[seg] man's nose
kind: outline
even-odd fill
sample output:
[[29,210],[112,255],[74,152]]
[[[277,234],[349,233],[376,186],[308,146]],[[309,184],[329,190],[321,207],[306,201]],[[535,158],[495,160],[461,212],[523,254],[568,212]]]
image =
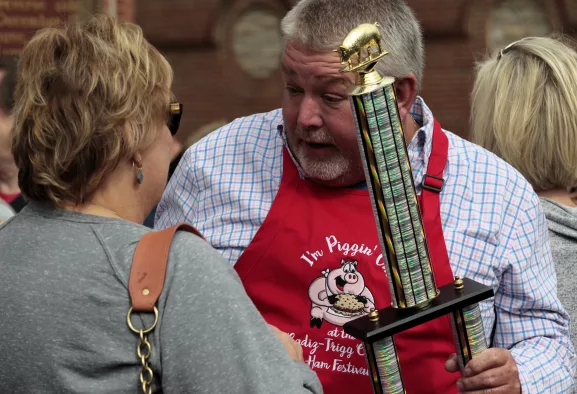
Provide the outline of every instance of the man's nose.
[[311,97],[305,96],[300,104],[298,120],[298,124],[301,128],[308,129],[312,128],[313,129],[322,127],[323,123],[320,109],[319,104]]

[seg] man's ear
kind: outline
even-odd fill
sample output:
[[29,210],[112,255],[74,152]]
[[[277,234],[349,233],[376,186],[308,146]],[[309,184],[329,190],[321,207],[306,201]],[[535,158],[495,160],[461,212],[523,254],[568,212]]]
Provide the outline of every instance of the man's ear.
[[399,114],[402,121],[406,119],[416,99],[417,95],[417,81],[415,75],[411,73],[396,79],[394,84],[396,92],[398,108],[399,108]]

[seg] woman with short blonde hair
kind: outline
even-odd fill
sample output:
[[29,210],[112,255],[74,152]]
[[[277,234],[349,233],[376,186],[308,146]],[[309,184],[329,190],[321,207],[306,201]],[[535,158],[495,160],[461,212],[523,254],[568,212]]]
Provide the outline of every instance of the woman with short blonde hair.
[[472,97],[472,133],[474,142],[494,152],[519,170],[538,192],[559,188],[564,190],[577,184],[577,54],[572,48],[560,41],[550,38],[530,37],[516,42],[497,52],[489,59],[479,65]]
[[[569,193],[577,184],[577,53],[572,46],[558,39],[541,37],[527,37],[509,45],[478,65],[477,74],[472,95],[471,127],[473,141],[498,155],[518,170],[531,184],[540,197],[548,221],[551,247],[557,270],[559,297],[570,313],[573,320],[577,320],[577,285],[573,278],[577,264],[577,199]],[[573,342],[577,346],[577,324],[572,324]]]
[[[158,301],[158,322],[146,341],[129,330],[125,316],[131,304],[127,285],[136,243],[150,230],[141,225],[148,212],[158,203],[164,189],[172,153],[172,137],[178,129],[182,106],[172,102],[172,70],[165,58],[145,40],[139,27],[100,15],[85,23],[45,29],[36,34],[21,54],[14,112],[13,153],[19,169],[19,186],[30,204],[0,227],[0,298],[3,304],[0,320],[0,393],[29,392],[135,393],[140,392],[191,393],[308,393],[321,391],[316,375],[301,361],[291,359],[276,336],[282,340],[287,350],[301,348],[287,335],[267,325],[255,308],[230,265],[201,238],[179,231],[170,248],[164,289]],[[133,315],[137,326],[150,327],[154,318],[149,314]],[[137,356],[137,352],[152,355],[143,359]]]

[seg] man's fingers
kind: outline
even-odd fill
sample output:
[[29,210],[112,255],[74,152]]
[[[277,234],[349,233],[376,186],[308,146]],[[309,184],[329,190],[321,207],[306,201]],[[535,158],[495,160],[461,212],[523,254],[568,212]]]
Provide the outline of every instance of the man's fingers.
[[502,386],[494,388],[470,391],[460,391],[459,394],[510,394],[514,391],[512,391],[510,386]]
[[467,363],[464,371],[463,376],[468,377],[480,374],[483,372],[491,369],[500,367],[506,364],[510,357],[510,353],[506,349],[492,348],[484,351]]
[[504,367],[491,369],[470,377],[463,377],[457,382],[457,386],[461,392],[466,392],[466,393],[487,389],[498,388],[502,386],[506,386],[509,382],[509,371]]
[[304,360],[302,346],[287,335],[287,340],[292,346],[293,347],[292,358],[297,361],[301,361],[304,362]]
[[448,372],[453,373],[459,371],[459,367],[456,354],[452,353],[448,359],[445,364],[445,370]]
[[301,345],[295,342],[295,343],[298,347],[298,361],[300,361],[304,362],[303,350]]
[[282,331],[273,325],[269,324],[269,326],[273,331],[279,340],[284,346],[291,359],[304,362],[303,350],[301,345],[293,339],[286,333]]
[[282,331],[275,326],[270,324],[268,324],[271,329],[272,329],[274,333],[278,335],[278,334],[283,333]]
[[520,393],[521,389],[517,366],[510,352],[505,349],[497,349],[496,348],[486,350],[470,361],[467,365],[461,379],[456,383],[461,393],[474,394]]

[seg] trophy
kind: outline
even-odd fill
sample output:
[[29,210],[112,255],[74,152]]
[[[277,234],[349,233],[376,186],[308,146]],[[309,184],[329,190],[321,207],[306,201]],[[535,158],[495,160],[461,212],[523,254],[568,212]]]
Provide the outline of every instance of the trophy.
[[375,69],[377,62],[389,53],[383,48],[378,24],[362,24],[351,31],[337,50],[344,66],[341,72],[356,72],[356,82],[349,92],[358,139],[382,251],[387,260],[386,271],[393,305],[344,324],[345,332],[363,342],[375,393],[405,393],[404,387],[393,335],[450,313],[457,356],[461,372],[469,360],[487,348],[480,310],[478,302],[493,296],[493,289],[469,279],[455,277],[455,282],[437,289],[420,210],[415,189],[402,126],[399,116],[394,86],[394,78],[380,75]]

